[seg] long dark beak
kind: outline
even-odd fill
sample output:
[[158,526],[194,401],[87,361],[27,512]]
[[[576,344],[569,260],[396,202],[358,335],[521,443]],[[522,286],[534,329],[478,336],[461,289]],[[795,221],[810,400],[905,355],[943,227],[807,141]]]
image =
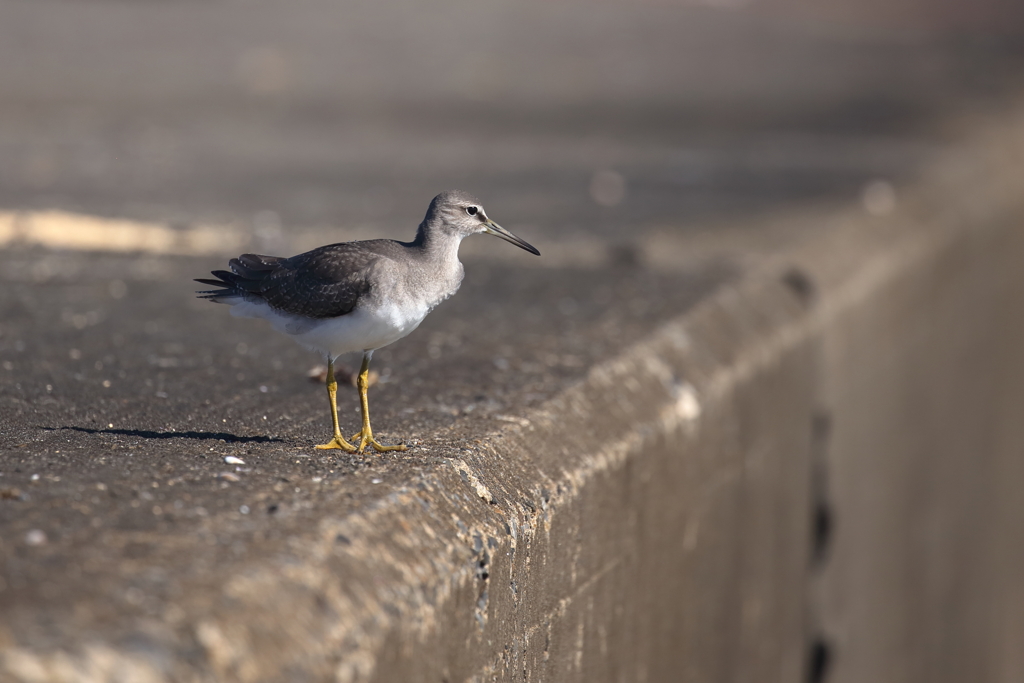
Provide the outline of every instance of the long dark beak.
[[528,243],[489,219],[487,219],[484,230],[488,234],[496,236],[517,246],[531,253],[539,256],[540,252],[534,247]]

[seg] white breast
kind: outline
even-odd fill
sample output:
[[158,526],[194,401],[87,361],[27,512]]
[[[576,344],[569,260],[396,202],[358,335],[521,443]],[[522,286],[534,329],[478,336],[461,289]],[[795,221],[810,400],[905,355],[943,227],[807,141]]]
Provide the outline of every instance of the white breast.
[[277,331],[287,334],[305,347],[333,357],[352,352],[361,352],[386,346],[404,337],[416,329],[432,308],[421,302],[409,302],[400,307],[393,304],[385,304],[371,308],[360,307],[348,314],[337,318],[321,319],[310,319],[279,312],[262,302],[240,302],[232,307],[232,315],[240,317],[253,317],[267,319]]

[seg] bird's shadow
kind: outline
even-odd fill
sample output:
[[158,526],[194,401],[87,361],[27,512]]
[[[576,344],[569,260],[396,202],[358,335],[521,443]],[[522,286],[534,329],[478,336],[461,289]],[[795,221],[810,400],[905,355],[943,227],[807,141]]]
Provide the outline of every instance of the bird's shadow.
[[181,438],[197,440],[219,440],[231,443],[285,443],[285,440],[266,436],[240,436],[228,433],[220,432],[186,431],[163,431],[107,428],[101,429],[73,426],[65,427],[43,427],[42,429],[49,431],[69,430],[89,434],[110,434],[130,436],[149,439],[164,439]]

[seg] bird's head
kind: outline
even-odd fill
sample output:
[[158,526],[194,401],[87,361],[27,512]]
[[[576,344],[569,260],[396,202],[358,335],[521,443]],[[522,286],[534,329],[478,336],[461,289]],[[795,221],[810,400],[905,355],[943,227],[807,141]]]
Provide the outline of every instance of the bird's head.
[[490,219],[479,200],[462,191],[454,190],[441,193],[432,200],[423,224],[431,229],[443,231],[461,238],[478,233],[487,233],[501,238],[535,255],[541,255],[537,249]]

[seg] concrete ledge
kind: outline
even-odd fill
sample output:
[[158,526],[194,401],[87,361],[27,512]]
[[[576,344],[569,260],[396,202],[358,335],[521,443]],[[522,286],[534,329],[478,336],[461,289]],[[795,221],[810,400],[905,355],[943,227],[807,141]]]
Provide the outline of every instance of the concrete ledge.
[[261,561],[225,577],[213,567],[174,579],[182,592],[174,613],[123,623],[115,613],[96,620],[95,631],[33,639],[0,625],[0,670],[9,681],[51,681],[794,681],[804,676],[812,644],[833,655],[833,681],[912,681],[1014,680],[1024,664],[1014,645],[1023,635],[1024,558],[1018,532],[1024,509],[1012,482],[1021,481],[1024,325],[1019,298],[1024,286],[1024,187],[1015,156],[1024,150],[1018,118],[953,153],[886,219],[822,215],[818,235],[767,258],[742,280],[719,291],[545,403],[402,481],[373,502],[341,514],[323,510]]

